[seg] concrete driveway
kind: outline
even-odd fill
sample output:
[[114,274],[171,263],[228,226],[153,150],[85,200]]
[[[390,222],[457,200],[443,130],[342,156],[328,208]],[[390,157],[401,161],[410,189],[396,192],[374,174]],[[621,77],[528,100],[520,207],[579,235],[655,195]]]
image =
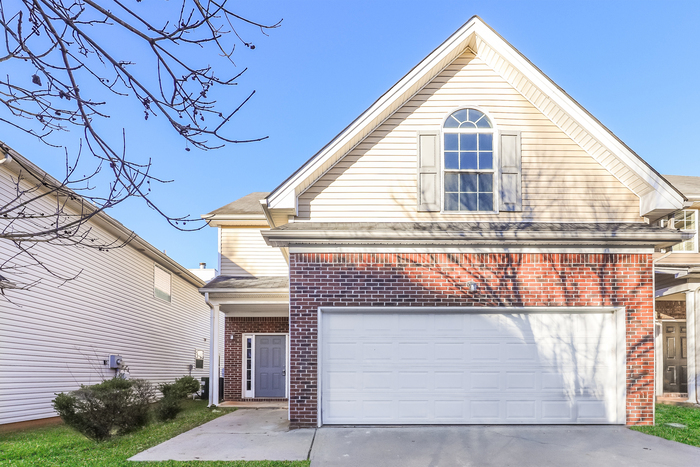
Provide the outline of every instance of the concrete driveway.
[[389,427],[325,427],[318,429],[288,430],[287,409],[242,409],[214,420],[132,457],[132,461],[195,460],[306,460],[310,457],[312,467],[395,467],[516,466],[520,467],[537,466],[597,467],[618,466],[700,466],[700,449],[636,432],[620,426],[443,426]]
[[588,467],[627,466],[700,466],[700,449],[636,432],[620,426],[462,426],[440,427],[429,427],[363,428],[320,428],[317,433],[311,455],[311,467],[353,466],[410,467],[498,466],[539,467],[547,466]]

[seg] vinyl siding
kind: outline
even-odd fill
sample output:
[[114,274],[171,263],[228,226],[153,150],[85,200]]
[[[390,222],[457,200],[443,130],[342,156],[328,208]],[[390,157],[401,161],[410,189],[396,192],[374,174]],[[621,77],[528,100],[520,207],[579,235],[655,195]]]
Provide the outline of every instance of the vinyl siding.
[[[299,220],[326,221],[377,221],[484,220],[584,222],[589,221],[639,221],[639,199],[511,85],[482,61],[467,53],[458,58],[355,148],[299,196]],[[522,132],[522,179],[523,211],[498,214],[446,214],[417,211],[417,131],[422,130],[439,130],[445,117],[457,108],[473,104],[487,111],[498,130],[518,130]]]
[[[172,273],[172,302],[155,298],[153,293],[154,261],[129,245],[106,252],[88,248],[65,247],[40,244],[33,250],[54,273],[70,277],[80,272],[77,279],[64,283],[32,267],[24,277],[8,274],[12,280],[25,282],[41,278],[38,284],[28,290],[6,290],[8,301],[0,297],[0,424],[52,417],[56,415],[51,406],[55,393],[77,389],[82,384],[94,384],[115,374],[101,363],[110,354],[122,355],[132,378],[145,378],[157,384],[188,374],[188,364],[194,364],[194,349],[205,350],[205,368],[191,371],[194,377],[208,376],[209,358],[209,309],[195,286]],[[14,189],[9,183],[9,174],[0,168],[0,203],[8,200]],[[0,239],[0,258],[8,258],[16,252],[12,242]],[[99,238],[109,240],[113,238],[102,228],[92,225],[92,233]]]
[[288,265],[279,248],[267,246],[260,232],[265,229],[258,227],[221,227],[221,275],[286,276],[288,272]]

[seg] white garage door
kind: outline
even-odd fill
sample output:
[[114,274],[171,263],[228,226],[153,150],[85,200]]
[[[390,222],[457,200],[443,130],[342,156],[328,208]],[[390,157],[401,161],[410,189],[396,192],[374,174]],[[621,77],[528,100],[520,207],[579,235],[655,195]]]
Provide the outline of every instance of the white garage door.
[[619,385],[625,381],[617,372],[624,369],[624,357],[620,360],[616,343],[621,330],[616,329],[616,314],[609,312],[575,312],[483,313],[466,312],[432,313],[410,311],[390,312],[385,309],[361,313],[331,309],[321,314],[320,354],[321,402],[321,419],[323,424],[489,424],[624,423],[624,390]]

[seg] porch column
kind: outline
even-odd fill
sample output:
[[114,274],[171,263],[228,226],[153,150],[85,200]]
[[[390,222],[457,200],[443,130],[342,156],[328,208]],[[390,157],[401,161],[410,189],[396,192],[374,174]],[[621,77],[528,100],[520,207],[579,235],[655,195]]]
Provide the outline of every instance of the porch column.
[[219,401],[219,379],[220,375],[219,364],[220,356],[219,352],[220,342],[220,321],[219,317],[220,313],[220,306],[217,302],[210,305],[211,310],[210,321],[210,358],[209,381],[209,402],[208,406],[218,405]]
[[688,389],[688,398],[689,402],[698,402],[700,381],[700,368],[698,368],[698,362],[700,358],[700,289],[697,288],[686,292],[686,309],[687,343],[687,367]]

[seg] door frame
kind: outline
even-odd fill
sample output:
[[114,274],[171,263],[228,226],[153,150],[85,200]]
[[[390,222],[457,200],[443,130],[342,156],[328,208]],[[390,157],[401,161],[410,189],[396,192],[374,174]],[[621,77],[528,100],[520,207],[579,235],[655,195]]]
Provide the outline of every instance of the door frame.
[[610,313],[614,315],[616,342],[616,385],[617,391],[616,424],[626,425],[627,403],[626,359],[627,355],[626,334],[626,306],[608,306],[596,307],[592,306],[548,307],[535,306],[529,307],[457,306],[417,306],[328,306],[318,307],[317,318],[317,426],[321,427],[323,423],[322,405],[323,397],[322,365],[323,349],[323,338],[322,325],[324,313],[374,313],[378,314],[415,313],[436,313],[445,314],[449,313],[472,314],[538,314],[573,314]]
[[[663,337],[664,329],[663,327],[664,323],[678,323],[682,322],[687,324],[687,318],[683,318],[681,319],[661,319],[657,320],[661,328],[659,333],[659,337],[660,345],[659,344],[660,356],[659,358],[660,362],[660,371],[656,376],[659,380],[660,392],[656,395],[672,394],[676,393],[668,393],[664,391],[664,364],[665,352],[666,346]],[[688,381],[687,385],[690,385],[690,381]]]
[[[284,333],[274,332],[272,333],[242,333],[241,352],[241,396],[245,399],[256,399],[255,394],[255,380],[256,376],[255,367],[255,342],[256,336],[285,336],[285,393],[284,398],[289,398],[289,377],[290,357],[289,353],[290,349],[290,344],[289,333]],[[247,370],[246,363],[247,358],[246,351],[247,338],[251,338],[251,390],[246,390],[246,384],[247,380],[246,375]],[[259,398],[262,399],[271,399],[269,398]]]

